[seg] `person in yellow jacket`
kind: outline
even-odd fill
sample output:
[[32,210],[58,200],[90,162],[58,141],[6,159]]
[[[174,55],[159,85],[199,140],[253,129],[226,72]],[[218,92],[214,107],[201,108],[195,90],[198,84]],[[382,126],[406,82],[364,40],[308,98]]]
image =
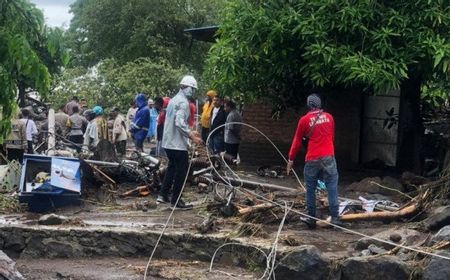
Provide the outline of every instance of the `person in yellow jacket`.
[[201,117],[201,125],[202,127],[201,132],[201,136],[204,143],[206,143],[207,138],[209,134],[210,123],[211,113],[214,107],[213,102],[212,103],[213,98],[217,96],[217,92],[214,90],[209,90],[206,95],[207,95],[206,98],[205,102],[203,106]]

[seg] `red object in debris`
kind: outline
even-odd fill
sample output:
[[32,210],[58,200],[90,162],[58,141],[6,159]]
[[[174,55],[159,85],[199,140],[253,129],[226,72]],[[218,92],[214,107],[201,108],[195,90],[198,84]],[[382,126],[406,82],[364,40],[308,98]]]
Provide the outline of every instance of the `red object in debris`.
[[193,128],[192,127],[194,126],[196,110],[196,106],[193,102],[189,102],[190,114],[189,120],[188,124],[189,122],[189,127]]

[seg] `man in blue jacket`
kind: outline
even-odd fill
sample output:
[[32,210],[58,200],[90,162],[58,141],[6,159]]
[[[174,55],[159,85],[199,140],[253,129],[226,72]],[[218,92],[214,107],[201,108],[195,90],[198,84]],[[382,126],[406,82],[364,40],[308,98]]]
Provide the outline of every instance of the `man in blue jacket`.
[[130,131],[135,142],[136,150],[139,152],[143,152],[143,145],[144,141],[147,136],[149,128],[150,120],[150,113],[147,104],[147,99],[143,93],[139,93],[135,98],[135,102],[138,109],[135,115],[133,122],[132,122]]

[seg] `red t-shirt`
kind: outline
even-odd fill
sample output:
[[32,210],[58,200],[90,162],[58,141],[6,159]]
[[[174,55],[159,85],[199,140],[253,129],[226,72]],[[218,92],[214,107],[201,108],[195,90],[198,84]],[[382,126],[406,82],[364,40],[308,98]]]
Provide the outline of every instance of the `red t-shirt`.
[[312,129],[309,135],[309,141],[305,161],[315,160],[316,159],[327,156],[334,156],[334,118],[328,113],[322,111],[314,127],[312,127],[319,111],[315,110],[316,111],[310,111],[299,120],[289,153],[289,159],[294,160],[302,145],[302,138]]
[[188,123],[189,121],[189,127],[193,127],[194,126],[196,110],[196,106],[193,102],[189,102],[190,115],[189,119]]

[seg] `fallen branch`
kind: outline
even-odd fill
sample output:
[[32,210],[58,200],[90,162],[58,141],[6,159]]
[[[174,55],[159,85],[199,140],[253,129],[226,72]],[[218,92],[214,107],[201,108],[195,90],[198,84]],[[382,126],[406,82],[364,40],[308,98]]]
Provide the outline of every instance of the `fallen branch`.
[[126,192],[119,195],[119,197],[124,198],[122,197],[137,196],[148,196],[150,193],[148,186],[140,186],[136,188]]
[[413,197],[410,196],[396,189],[390,188],[382,185],[378,183],[373,181],[369,181],[369,183],[373,184],[381,188],[386,189],[391,191],[396,192],[405,197],[411,200],[413,200]]
[[392,212],[388,212],[384,211],[380,212],[365,213],[349,214],[343,215],[339,218],[344,222],[365,221],[391,221],[406,217],[412,215],[417,212],[419,208],[417,204],[414,204],[409,206],[398,211]]
[[238,212],[239,215],[243,215],[255,212],[257,211],[269,209],[274,207],[275,205],[269,202],[265,202],[267,203],[262,203],[260,204],[239,209]]

